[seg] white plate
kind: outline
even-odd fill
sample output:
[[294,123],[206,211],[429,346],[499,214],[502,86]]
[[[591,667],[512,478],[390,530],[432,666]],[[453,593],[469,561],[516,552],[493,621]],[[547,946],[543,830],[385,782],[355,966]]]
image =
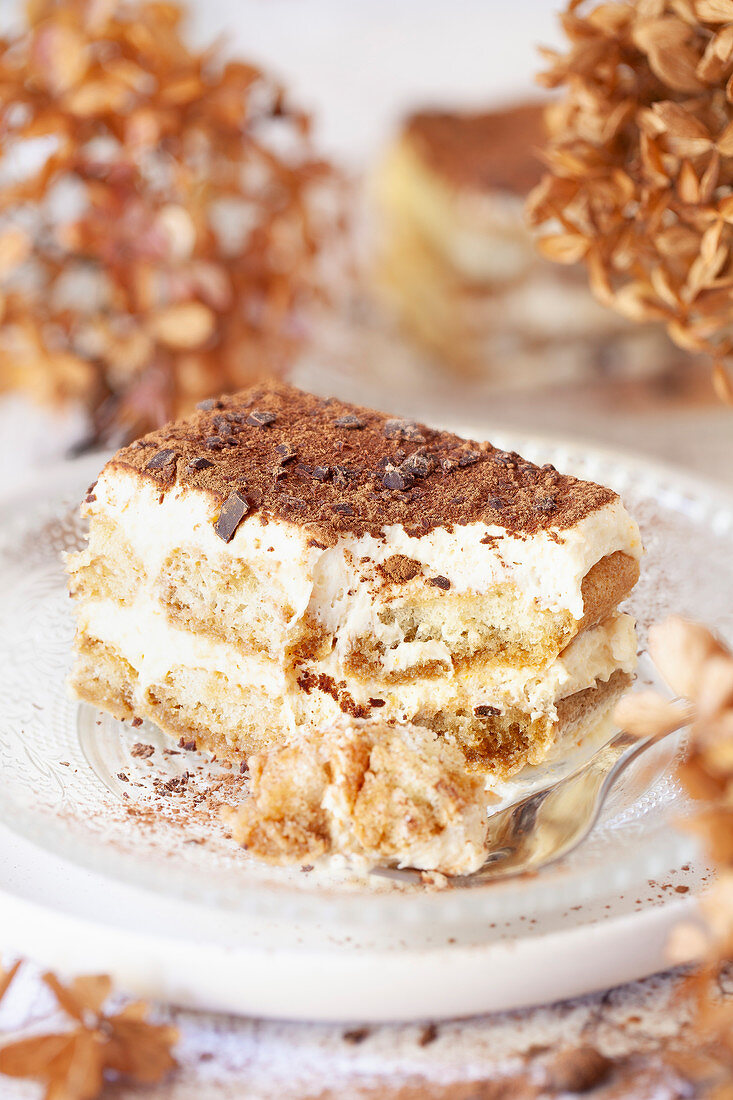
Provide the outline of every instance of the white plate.
[[[81,533],[75,505],[100,465],[99,457],[60,466],[0,509],[0,686],[3,702],[0,718],[0,911],[5,942],[54,966],[107,970],[132,991],[197,1006],[268,1015],[317,1019],[398,1019],[458,1015],[552,1000],[638,977],[664,966],[664,934],[690,902],[705,881],[706,871],[696,863],[693,842],[675,827],[685,803],[670,773],[675,746],[658,748],[619,784],[589,840],[568,859],[533,878],[437,891],[335,868],[307,872],[266,867],[247,857],[227,839],[223,824],[192,817],[174,826],[171,811],[141,819],[128,811],[132,801],[151,797],[153,779],[196,769],[191,754],[163,756],[165,741],[152,727],[134,730],[69,700],[65,688],[73,626],[59,552],[77,546]],[[640,521],[647,550],[643,576],[630,604],[640,621],[642,646],[649,623],[671,610],[703,619],[733,638],[733,502],[720,492],[678,473],[629,458],[552,441],[493,435],[497,441],[534,459],[614,486]],[[130,748],[138,740],[157,746],[151,761],[131,757]],[[210,768],[204,760],[193,783]]]

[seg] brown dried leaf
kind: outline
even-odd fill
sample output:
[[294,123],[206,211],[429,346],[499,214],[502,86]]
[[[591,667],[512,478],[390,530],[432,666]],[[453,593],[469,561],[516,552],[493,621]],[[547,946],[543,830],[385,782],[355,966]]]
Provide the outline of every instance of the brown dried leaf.
[[31,240],[23,230],[12,226],[0,233],[0,278],[4,278],[24,262],[31,253]]
[[113,1031],[104,1054],[107,1067],[144,1084],[151,1084],[161,1080],[177,1065],[171,1051],[178,1039],[178,1032],[170,1026],[150,1024],[145,1018],[135,1019],[132,1013],[128,1012],[108,1019]]
[[651,70],[662,82],[675,91],[695,93],[703,90],[705,86],[698,76],[699,59],[693,51],[684,47],[658,43],[651,46],[647,55]]
[[716,140],[716,148],[721,155],[726,157],[733,156],[733,120],[724,129]]
[[29,1078],[34,1077],[42,1080],[46,1077],[48,1069],[62,1059],[72,1046],[74,1032],[64,1034],[42,1035],[19,1040],[0,1047],[0,1074],[17,1078]]
[[659,266],[652,271],[651,278],[651,286],[660,299],[672,310],[677,310],[680,304],[680,298],[679,291],[672,285],[670,275]]
[[631,320],[643,323],[658,320],[667,320],[670,311],[658,301],[651,285],[640,282],[635,282],[624,285],[615,292],[614,299],[615,309]]
[[712,153],[708,164],[704,171],[700,181],[700,190],[699,201],[703,204],[711,204],[714,198],[715,190],[718,184],[720,176],[720,165],[721,161],[719,149],[715,148]]
[[132,102],[129,88],[121,81],[110,79],[103,80],[88,80],[63,97],[63,106],[72,115],[84,119],[110,114],[120,114],[126,111]]
[[82,33],[67,22],[49,20],[42,23],[33,36],[30,52],[30,68],[33,78],[55,96],[59,96],[80,84],[87,72],[90,60],[90,53],[88,43]]
[[613,1062],[594,1047],[586,1045],[563,1049],[554,1054],[547,1068],[547,1085],[553,1092],[578,1094],[588,1092],[601,1086],[609,1077],[613,1067]]
[[703,960],[710,950],[710,937],[703,927],[693,924],[685,923],[674,928],[667,942],[665,954],[670,964],[674,966],[685,965]]
[[63,985],[54,974],[48,972],[43,975],[43,979],[52,991],[59,1004],[67,1014],[80,1022],[84,1022],[90,1013],[97,1016],[111,991],[111,979],[105,975],[86,976],[75,979],[70,986]]
[[60,1006],[77,1024],[71,1030],[57,1034],[36,1035],[0,1046],[0,1074],[13,1077],[34,1079],[46,1084],[46,1096],[54,1100],[96,1100],[103,1091],[108,1071],[132,1081],[149,1084],[159,1081],[176,1065],[171,1051],[177,1040],[177,1032],[172,1027],[150,1023],[147,1018],[147,1007],[141,1002],[130,1003],[117,1014],[104,1015],[103,1006],[111,991],[111,982],[107,976],[82,976],[65,987],[53,974],[44,974],[44,980],[54,994]]
[[721,23],[729,23],[733,22],[733,0],[695,0],[695,12],[698,18],[714,24]]
[[728,71],[733,55],[733,26],[728,26],[723,28],[715,35],[709,41],[697,68],[697,75],[707,83],[720,83]]
[[693,204],[698,202],[700,198],[700,183],[694,169],[690,161],[684,160],[677,181],[677,187],[679,195],[683,202]]

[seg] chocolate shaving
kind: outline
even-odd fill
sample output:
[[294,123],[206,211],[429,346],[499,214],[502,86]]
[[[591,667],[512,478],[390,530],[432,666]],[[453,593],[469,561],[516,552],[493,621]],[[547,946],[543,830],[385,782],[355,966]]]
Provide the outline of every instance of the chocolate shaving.
[[234,535],[240,523],[250,510],[247,500],[238,490],[234,490],[225,501],[214,527],[216,534],[226,542],[230,541]]
[[263,428],[272,425],[276,419],[276,414],[270,412],[254,410],[247,418],[246,423],[252,426]]
[[385,473],[382,478],[382,483],[385,488],[389,490],[404,490],[408,484],[408,479],[404,476],[399,467],[388,465]]
[[150,470],[163,468],[174,463],[177,457],[176,452],[170,449],[163,449],[151,458],[146,465],[146,469]]
[[291,461],[297,457],[297,449],[287,442],[285,442],[277,445],[275,449],[281,463],[285,464]]
[[441,575],[428,579],[427,583],[432,586],[434,586],[446,591],[451,588],[451,582],[445,577]]
[[336,419],[334,423],[337,427],[349,430],[362,430],[365,426],[365,422],[358,417],[352,414],[347,414]]
[[186,468],[188,470],[195,471],[199,471],[213,466],[213,462],[201,455],[190,460]]
[[417,452],[404,460],[400,467],[400,472],[412,478],[421,479],[428,477],[434,467],[434,461],[428,456]]
[[310,476],[315,480],[321,482],[327,481],[331,475],[331,467],[327,466],[316,466],[309,469]]
[[371,1031],[367,1028],[366,1027],[350,1030],[343,1033],[343,1039],[347,1042],[354,1044],[359,1044],[369,1037]]
[[141,743],[136,743],[131,750],[131,755],[136,758],[145,759],[150,758],[154,753],[154,746],[149,744]]
[[386,437],[390,439],[397,439],[421,443],[426,442],[419,425],[415,422],[410,420],[392,418],[385,421],[383,430]]

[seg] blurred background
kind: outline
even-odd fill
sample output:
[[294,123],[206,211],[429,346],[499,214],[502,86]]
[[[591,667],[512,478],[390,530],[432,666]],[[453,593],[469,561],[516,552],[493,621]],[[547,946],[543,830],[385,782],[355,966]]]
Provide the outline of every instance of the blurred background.
[[[561,44],[555,0],[459,0],[189,0],[179,33],[191,49],[184,57],[152,24],[173,25],[172,8],[99,0],[41,0],[29,6],[6,0],[0,11],[10,78],[0,91],[5,126],[0,158],[0,469],[16,480],[85,447],[112,447],[207,396],[274,370],[310,388],[483,434],[505,429],[579,438],[648,454],[727,483],[733,481],[731,414],[713,395],[707,363],[695,363],[671,345],[660,329],[623,322],[591,300],[583,270],[537,259],[522,213],[526,193],[540,177],[541,117],[537,46]],[[74,146],[49,177],[27,151],[30,136],[46,132],[60,127]],[[122,11],[139,32],[117,39],[109,30]],[[248,63],[217,86],[227,59]],[[38,185],[20,197],[8,191],[28,176]],[[185,87],[191,73],[205,76],[203,91]],[[216,41],[221,58],[199,54]]]

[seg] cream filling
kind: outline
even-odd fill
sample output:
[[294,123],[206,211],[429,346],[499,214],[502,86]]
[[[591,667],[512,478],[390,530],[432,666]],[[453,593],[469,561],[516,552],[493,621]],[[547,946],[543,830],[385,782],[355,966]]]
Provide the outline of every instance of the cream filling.
[[472,192],[459,190],[446,184],[428,168],[406,141],[397,144],[389,153],[374,184],[375,196],[383,209],[400,223],[413,224],[436,251],[442,255],[458,273],[468,280],[500,283],[518,278],[537,262],[531,236],[523,222],[523,202],[519,197],[501,191]]
[[558,277],[551,265],[540,260],[519,279],[506,283],[465,286],[456,283],[452,268],[427,264],[419,251],[415,255],[398,247],[384,258],[384,268],[408,314],[422,320],[432,331],[439,330],[453,334],[458,343],[495,340],[504,332],[521,332],[525,341],[573,341],[630,330],[628,322],[603,306],[589,293],[587,282],[582,278]]
[[[417,679],[385,687],[347,681],[347,690],[357,704],[366,704],[376,693],[386,704],[378,710],[380,718],[406,721],[422,711],[469,709],[482,705],[519,708],[535,717],[556,717],[556,701],[609,678],[619,668],[631,673],[636,662],[636,641],[633,621],[630,616],[618,613],[599,626],[578,636],[543,673],[531,668],[478,668],[474,670],[446,670],[446,675],[433,679]],[[123,605],[111,600],[94,601],[80,607],[79,629],[117,649],[138,674],[141,697],[147,688],[166,679],[171,670],[198,669],[226,676],[233,686],[241,686],[247,694],[265,693],[269,698],[282,698],[283,732],[291,732],[301,723],[319,724],[340,714],[337,702],[318,689],[303,692],[279,663],[260,656],[244,654],[231,644],[185,630],[170,623],[161,607],[142,593],[132,605]],[[314,673],[331,673],[331,658],[309,667]]]
[[[243,521],[229,544],[217,537],[213,526],[218,514],[214,501],[206,494],[182,486],[173,487],[159,502],[159,489],[135,473],[112,469],[102,474],[95,489],[96,501],[86,508],[92,524],[97,513],[118,524],[144,567],[140,585],[148,587],[148,598],[156,598],[156,581],[170,553],[179,547],[205,556],[210,565],[223,573],[244,562],[261,581],[265,598],[274,580],[294,611],[282,637],[283,650],[307,613],[338,638],[337,660],[341,665],[357,640],[368,636],[388,648],[398,640],[394,626],[380,622],[379,614],[392,601],[441,598],[427,580],[438,575],[449,578],[452,592],[481,595],[499,586],[511,585],[517,623],[536,614],[537,609],[569,613],[576,621],[583,617],[582,581],[592,565],[618,549],[638,559],[642,551],[639,529],[618,498],[589,514],[568,530],[539,532],[529,537],[513,534],[501,527],[478,522],[435,529],[419,537],[410,536],[401,525],[384,526],[381,537],[344,535],[333,548],[313,547],[310,532],[286,520],[263,521],[257,512]],[[387,584],[378,568],[395,554],[403,554],[421,563],[423,574],[402,585]],[[431,642],[426,644],[427,660],[436,652]]]

